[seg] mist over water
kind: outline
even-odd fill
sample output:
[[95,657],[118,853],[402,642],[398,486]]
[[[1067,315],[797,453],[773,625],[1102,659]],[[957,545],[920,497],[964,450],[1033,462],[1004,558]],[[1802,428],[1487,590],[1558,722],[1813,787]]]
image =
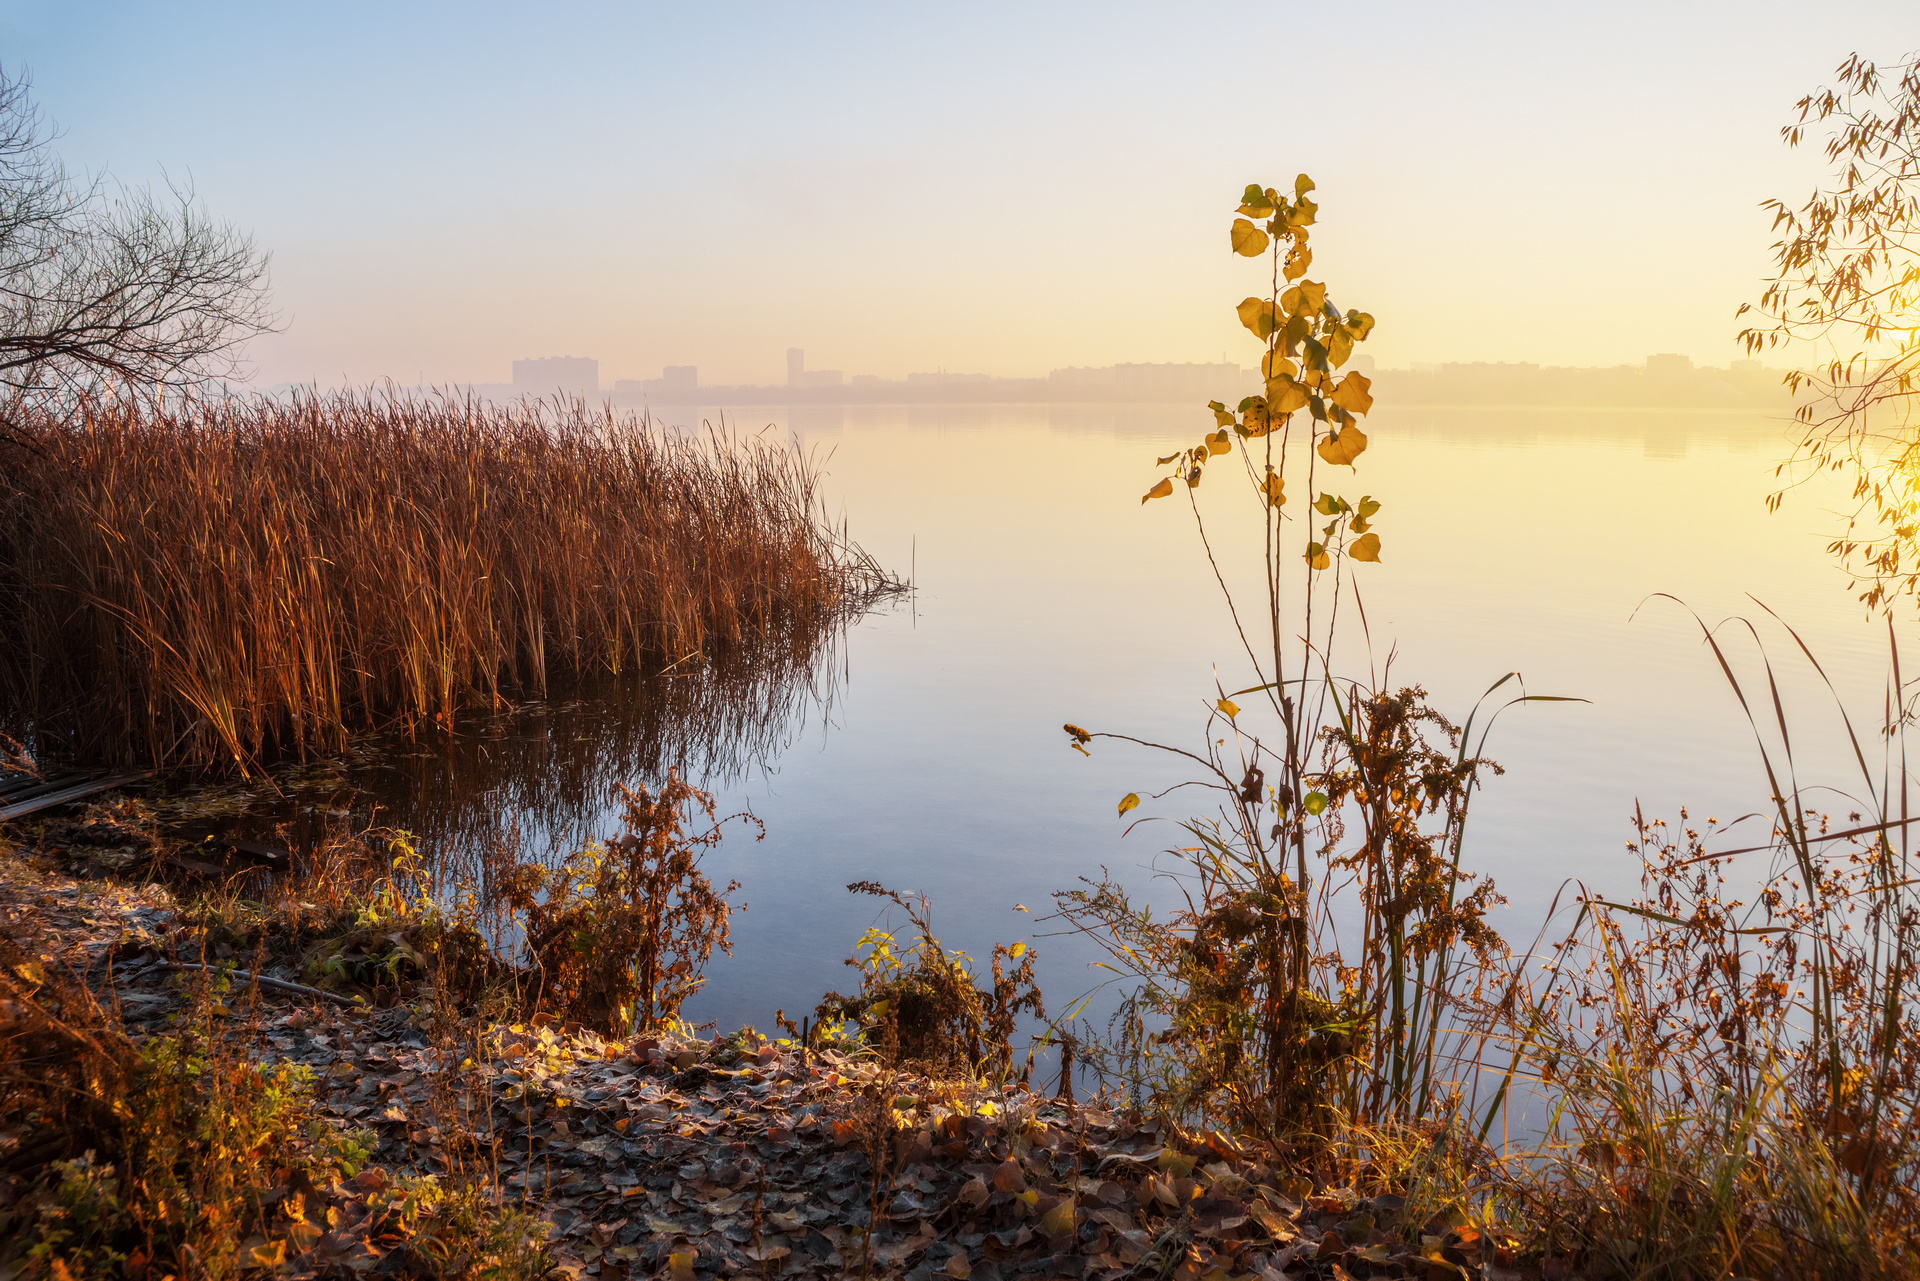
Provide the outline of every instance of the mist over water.
[[[1045,931],[1051,894],[1106,866],[1162,906],[1178,901],[1178,881],[1153,876],[1157,853],[1180,838],[1172,823],[1207,804],[1191,789],[1142,806],[1149,821],[1124,838],[1114,805],[1129,790],[1147,797],[1188,778],[1176,758],[1099,740],[1090,760],[1067,748],[1063,721],[1197,750],[1211,699],[1255,683],[1183,499],[1141,505],[1156,456],[1196,440],[1207,424],[1186,411],[1134,406],[809,407],[724,419],[737,428],[794,433],[823,463],[835,516],[889,569],[916,577],[915,594],[857,620],[838,643],[798,663],[763,656],[736,670],[592,687],[466,734],[452,753],[420,753],[354,772],[394,824],[418,830],[430,852],[459,860],[514,825],[531,851],[616,830],[617,782],[651,782],[673,764],[718,793],[722,815],[748,808],[767,825],[764,843],[739,826],[709,862],[715,880],[742,882],[733,958],[717,958],[689,1017],[766,1028],[856,980],[840,963],[876,914],[843,886],[863,878],[930,895],[942,941],[973,954]],[[1625,849],[1636,799],[1653,815],[1736,818],[1768,803],[1749,729],[1686,608],[1713,624],[1734,613],[1758,621],[1780,674],[1804,782],[1853,782],[1832,701],[1748,592],[1798,629],[1863,724],[1877,726],[1887,671],[1884,628],[1867,621],[1825,550],[1842,494],[1803,488],[1775,515],[1764,510],[1786,424],[1738,414],[1503,409],[1402,410],[1381,407],[1358,473],[1320,474],[1320,488],[1381,499],[1382,564],[1359,567],[1364,614],[1347,614],[1336,672],[1424,687],[1456,722],[1503,673],[1520,671],[1528,691],[1592,700],[1511,708],[1496,724],[1487,752],[1506,769],[1476,798],[1464,861],[1510,898],[1494,920],[1512,944],[1526,945],[1569,877],[1614,896],[1633,893],[1639,868]],[[1258,532],[1218,468],[1198,495],[1219,564],[1236,590],[1257,588]],[[1040,978],[1054,1012],[1097,980],[1090,950],[1069,939],[1039,937]],[[1733,628],[1721,633],[1753,676],[1753,642]],[[1260,733],[1259,708],[1244,698],[1243,728]]]

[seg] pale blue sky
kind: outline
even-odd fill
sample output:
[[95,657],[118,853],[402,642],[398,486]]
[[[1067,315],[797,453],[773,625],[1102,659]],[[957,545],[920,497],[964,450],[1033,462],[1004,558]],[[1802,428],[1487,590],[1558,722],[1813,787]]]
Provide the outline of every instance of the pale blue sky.
[[1063,364],[1256,357],[1231,308],[1257,285],[1257,270],[1226,252],[1226,227],[1238,188],[1309,172],[1320,182],[1323,225],[1314,272],[1339,302],[1375,312],[1380,361],[1480,359],[1607,365],[1673,350],[1716,364],[1733,357],[1734,311],[1767,267],[1762,197],[1803,194],[1815,170],[1776,140],[1791,104],[1853,49],[1890,62],[1920,44],[1912,3],[1803,4],[893,5],[265,5],[68,3],[0,3],[0,61],[29,69],[70,163],[134,180],[190,175],[204,203],[270,248],[285,332],[255,345],[261,380],[504,380],[518,355],[597,355],[606,383],[694,362],[704,382],[781,379],[786,346],[805,346],[810,365],[893,376],[934,367],[1030,375]]

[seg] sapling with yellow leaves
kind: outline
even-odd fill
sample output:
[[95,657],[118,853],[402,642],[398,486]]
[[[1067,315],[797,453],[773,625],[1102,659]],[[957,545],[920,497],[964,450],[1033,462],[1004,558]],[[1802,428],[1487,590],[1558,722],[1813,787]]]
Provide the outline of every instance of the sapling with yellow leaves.
[[[1178,1116],[1269,1139],[1277,1152],[1302,1152],[1333,1130],[1336,1117],[1427,1117],[1450,1087],[1436,1072],[1451,1002],[1503,948],[1482,918],[1498,897],[1459,865],[1468,799],[1488,761],[1467,749],[1475,718],[1460,729],[1427,706],[1421,688],[1390,689],[1386,667],[1351,676],[1340,640],[1341,600],[1359,595],[1348,565],[1381,562],[1380,498],[1336,492],[1334,478],[1354,478],[1371,442],[1359,422],[1374,406],[1370,379],[1348,364],[1376,327],[1372,314],[1336,305],[1329,284],[1308,278],[1319,207],[1304,173],[1287,193],[1248,185],[1228,229],[1231,252],[1264,264],[1268,288],[1234,309],[1261,349],[1262,390],[1229,406],[1215,399],[1197,443],[1156,460],[1165,471],[1144,493],[1142,504],[1184,493],[1254,678],[1242,689],[1215,688],[1205,702],[1207,736],[1199,752],[1066,726],[1073,747],[1110,737],[1175,753],[1201,768],[1203,777],[1182,781],[1221,793],[1217,814],[1181,820],[1184,908],[1158,921],[1109,877],[1056,897],[1062,918],[1106,947],[1110,970],[1130,981],[1104,1062],[1111,1069],[1119,1051],[1136,1096]],[[1211,471],[1224,465],[1224,482],[1244,482],[1262,521],[1263,625],[1229,589],[1198,493]],[[1143,802],[1131,792],[1117,806],[1123,820]],[[1289,488],[1308,497],[1289,509]]]

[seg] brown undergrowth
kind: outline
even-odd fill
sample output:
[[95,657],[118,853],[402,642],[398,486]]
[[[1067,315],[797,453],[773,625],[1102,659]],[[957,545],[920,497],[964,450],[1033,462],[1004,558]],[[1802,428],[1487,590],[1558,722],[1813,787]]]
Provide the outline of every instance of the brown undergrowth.
[[995,944],[988,974],[979,974],[967,953],[946,949],[933,934],[931,903],[924,896],[906,897],[870,880],[849,884],[848,891],[885,899],[908,916],[910,934],[876,927],[867,931],[845,963],[860,972],[860,987],[854,994],[827,993],[814,1012],[814,1022],[804,1033],[780,1016],[788,1029],[811,1045],[836,1044],[872,1056],[890,1068],[906,1068],[938,1078],[989,1078],[1001,1083],[1028,1079],[1034,1056],[1028,1052],[1016,1068],[1015,1043],[1023,1014],[1045,1024],[1044,999],[1035,979],[1033,954],[1024,943]]
[[889,580],[821,514],[815,467],[792,446],[756,436],[679,434],[579,403],[527,405],[374,393],[341,393],[277,400],[87,401],[62,416],[21,411],[0,475],[0,711],[43,757],[247,770],[268,756],[340,751],[354,728],[449,724],[463,703],[493,701],[509,688],[544,690],[552,674],[639,671],[764,641],[809,654],[848,605]]
[[[506,1198],[470,1135],[433,1166],[393,1171],[371,1164],[383,1141],[372,1129],[344,1125],[317,1105],[335,1065],[330,1049],[318,1065],[286,1055],[285,1030],[305,1028],[328,1009],[358,1011],[361,1020],[394,1019],[432,1042],[443,1070],[432,1077],[430,1125],[464,1136],[461,1092],[451,1069],[477,1047],[488,1001],[460,1001],[475,957],[461,926],[420,910],[405,858],[346,917],[322,918],[314,902],[281,920],[268,908],[218,889],[177,906],[159,886],[111,896],[10,860],[0,875],[0,1231],[0,1274],[23,1278],[209,1279],[284,1274],[288,1259],[321,1248],[342,1267],[424,1277],[532,1278],[545,1272],[542,1229]],[[325,976],[325,990],[284,977],[301,969],[303,946],[309,971],[315,956],[355,956],[360,967]],[[324,882],[304,887],[325,898]],[[76,946],[76,927],[93,938]]]

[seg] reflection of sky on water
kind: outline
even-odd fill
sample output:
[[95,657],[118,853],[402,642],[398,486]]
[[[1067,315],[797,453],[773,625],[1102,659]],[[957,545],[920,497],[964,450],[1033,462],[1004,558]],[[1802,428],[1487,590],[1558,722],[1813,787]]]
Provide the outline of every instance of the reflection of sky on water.
[[[609,833],[613,782],[692,753],[721,720],[755,747],[717,755],[750,766],[711,774],[724,813],[749,805],[768,825],[764,844],[736,838],[713,856],[713,879],[739,878],[750,910],[735,920],[735,950],[690,1009],[697,1018],[770,1027],[776,1007],[794,1014],[853,978],[839,963],[875,914],[842,887],[861,878],[930,894],[942,937],[978,957],[1034,930],[1054,891],[1108,866],[1162,904],[1173,894],[1146,871],[1174,829],[1155,822],[1122,841],[1113,805],[1127,791],[1157,791],[1184,777],[1168,760],[1101,742],[1090,760],[1066,749],[1063,721],[1194,747],[1216,672],[1228,690],[1251,683],[1187,513],[1178,501],[1141,505],[1156,455],[1199,438],[1205,412],[1142,406],[914,406],[745,411],[729,420],[793,428],[824,463],[833,515],[890,570],[918,572],[914,602],[864,619],[810,677],[835,684],[830,704],[794,684],[763,680],[758,702],[732,703],[723,683],[686,682],[664,697],[635,685],[622,699],[547,718],[541,734],[464,741],[454,769],[425,756],[401,760],[380,790],[390,821],[471,841],[516,815],[527,833]],[[1382,410],[1359,470],[1324,487],[1379,498],[1383,561],[1362,579],[1376,664],[1392,652],[1392,683],[1420,682],[1456,721],[1502,672],[1520,670],[1530,690],[1593,700],[1507,711],[1488,748],[1507,770],[1478,798],[1465,861],[1494,878],[1511,901],[1498,923],[1516,945],[1532,940],[1546,906],[1568,876],[1617,894],[1632,893],[1638,869],[1624,849],[1636,797],[1653,813],[1739,816],[1767,800],[1747,731],[1685,612],[1651,593],[1672,592],[1713,622],[1733,612],[1761,616],[1748,591],[1795,623],[1856,707],[1879,707],[1885,633],[1867,625],[1824,550],[1838,494],[1797,493],[1777,516],[1763,510],[1783,426],[1722,414],[1499,409]],[[1838,740],[1812,683],[1784,662],[1806,775],[1837,779]],[[1235,520],[1240,501],[1210,481],[1199,493],[1233,583],[1257,563],[1257,525]],[[1089,949],[1062,938],[1038,943],[1043,985],[1055,1011],[1092,981]],[[1172,800],[1141,811],[1166,820],[1183,815]],[[1368,655],[1353,647],[1345,662],[1363,676]]]

